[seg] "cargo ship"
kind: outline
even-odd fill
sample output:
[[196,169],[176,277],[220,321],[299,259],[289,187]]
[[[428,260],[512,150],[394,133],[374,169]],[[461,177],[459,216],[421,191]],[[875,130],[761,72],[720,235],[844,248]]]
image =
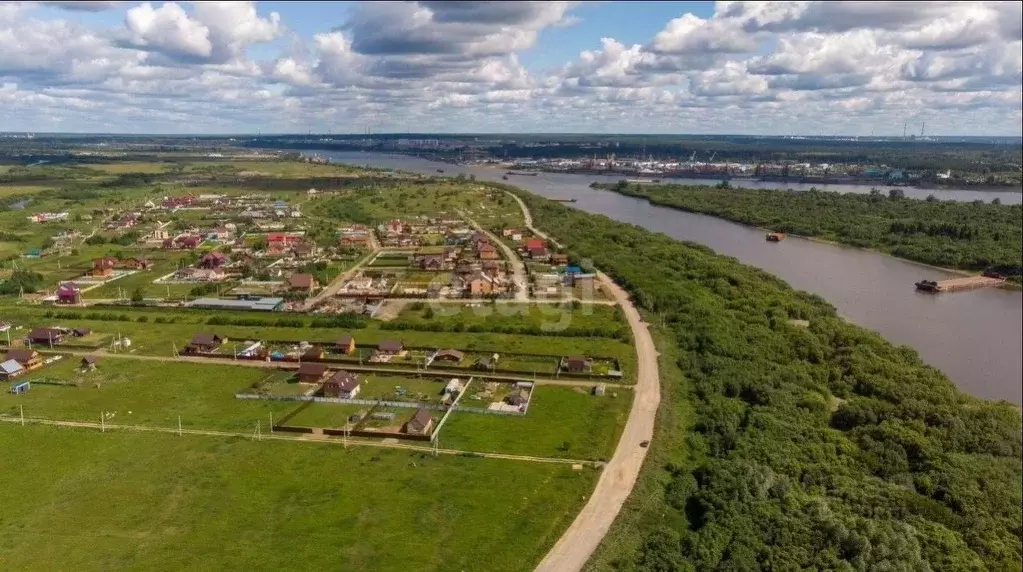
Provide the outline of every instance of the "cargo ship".
[[766,241],[771,242],[779,242],[784,239],[786,235],[783,233],[771,232],[766,235]]

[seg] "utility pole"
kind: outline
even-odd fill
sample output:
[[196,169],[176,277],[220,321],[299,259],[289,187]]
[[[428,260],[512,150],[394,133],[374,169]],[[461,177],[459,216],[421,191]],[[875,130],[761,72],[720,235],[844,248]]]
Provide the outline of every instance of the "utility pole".
[[105,412],[101,411],[101,432],[105,432]]
[[182,424],[180,414],[178,417],[178,433],[179,437],[182,436]]
[[21,422],[21,426],[23,426],[24,428],[25,422],[24,413],[22,404],[19,404],[20,418]]

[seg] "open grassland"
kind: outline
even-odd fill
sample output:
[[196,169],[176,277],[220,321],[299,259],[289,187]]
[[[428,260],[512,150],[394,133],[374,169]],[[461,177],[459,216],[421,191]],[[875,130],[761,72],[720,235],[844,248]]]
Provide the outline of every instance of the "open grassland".
[[[486,452],[499,452],[529,455],[600,460],[611,458],[631,405],[632,395],[631,390],[618,390],[617,397],[612,396],[614,389],[609,389],[606,395],[601,397],[590,395],[584,389],[552,386],[538,386],[534,391],[528,412],[525,416],[493,415],[454,411],[441,431],[441,439],[444,447]],[[462,405],[473,406],[475,402],[466,398],[461,401]]]
[[132,161],[130,162],[120,162],[100,164],[88,164],[86,167],[104,174],[142,173],[148,174],[157,174],[166,172],[168,168],[173,166],[174,163],[153,162],[143,161]]
[[23,571],[64,569],[80,571],[120,569],[171,571],[190,569],[436,571],[520,571],[532,568],[573,518],[592,487],[596,474],[589,470],[574,472],[569,466],[448,456],[434,457],[419,453],[342,446],[121,432],[111,433],[2,423],[0,427],[0,472],[6,484],[0,488],[0,568]]
[[374,185],[339,196],[315,201],[310,212],[313,216],[327,217],[358,222],[379,222],[394,218],[409,218],[418,216],[462,218],[458,211],[465,212],[480,224],[488,228],[514,224],[521,225],[522,217],[517,205],[502,192],[490,190],[472,184],[456,183],[452,181],[402,180],[386,186]]
[[185,428],[248,431],[252,431],[258,421],[268,425],[271,412],[277,418],[294,408],[294,403],[265,400],[239,400],[234,397],[236,392],[275,374],[271,369],[173,362],[155,364],[102,356],[95,372],[78,372],[79,357],[69,356],[20,378],[16,382],[54,380],[78,382],[78,387],[34,383],[28,393],[17,395],[9,394],[6,382],[0,383],[0,414],[18,415],[22,405],[26,416],[66,421],[99,422],[101,412],[113,413],[110,423],[177,428],[179,415]]
[[195,162],[187,164],[185,168],[185,173],[220,172],[227,172],[286,178],[318,177],[329,176],[343,176],[362,173],[363,169],[342,165],[308,163],[300,161],[270,160],[232,160],[217,162]]
[[441,331],[481,331],[550,334],[586,332],[598,336],[629,339],[628,329],[617,306],[566,303],[559,304],[508,304],[504,303],[438,304],[417,303],[408,306],[386,327],[397,329],[435,329]]
[[[49,186],[44,186],[25,184],[16,185],[6,184],[8,185],[0,184],[0,198],[11,196],[31,195],[39,192],[53,189],[55,187]],[[4,166],[0,166],[1,170]],[[0,171],[0,175],[4,172]]]

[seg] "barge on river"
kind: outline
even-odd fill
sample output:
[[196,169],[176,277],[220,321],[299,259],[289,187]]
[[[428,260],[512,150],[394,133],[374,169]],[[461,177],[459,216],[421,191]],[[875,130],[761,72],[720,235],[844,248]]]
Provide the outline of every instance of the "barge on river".
[[933,293],[940,293],[964,291],[1001,285],[1005,280],[1001,278],[985,276],[972,276],[938,281],[926,280],[921,280],[915,284],[917,290]]

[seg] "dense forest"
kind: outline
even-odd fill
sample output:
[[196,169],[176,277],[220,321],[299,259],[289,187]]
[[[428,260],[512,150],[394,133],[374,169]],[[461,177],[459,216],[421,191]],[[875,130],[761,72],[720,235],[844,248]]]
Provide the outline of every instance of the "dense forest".
[[620,182],[604,187],[626,195],[644,198],[655,204],[719,217],[780,232],[825,239],[853,246],[871,248],[911,260],[944,267],[980,271],[992,269],[1019,279],[1023,271],[1023,206],[912,199],[904,198],[898,189],[887,195],[877,191],[867,194],[840,193],[817,191],[802,192],[672,185],[639,185]]
[[[565,245],[573,260],[590,259],[626,288],[651,321],[663,322],[673,346],[659,349],[674,362],[662,362],[662,395],[684,395],[659,414],[658,428],[639,485],[590,568],[642,571],[796,569],[835,570],[1019,570],[1021,566],[1021,417],[1017,408],[1007,403],[985,402],[960,393],[943,374],[921,362],[914,349],[891,346],[878,335],[843,321],[823,298],[793,290],[777,278],[698,245],[685,243],[521,192],[537,223]],[[685,419],[680,428],[663,421],[673,414]]]

